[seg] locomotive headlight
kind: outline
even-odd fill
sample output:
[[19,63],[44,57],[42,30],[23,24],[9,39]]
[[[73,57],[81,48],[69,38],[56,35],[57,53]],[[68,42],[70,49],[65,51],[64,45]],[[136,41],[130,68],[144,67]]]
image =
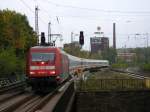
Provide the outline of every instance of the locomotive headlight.
[[31,75],[35,74],[35,72],[30,72]]
[[50,74],[52,75],[56,73],[54,70],[53,71],[49,71],[49,75]]

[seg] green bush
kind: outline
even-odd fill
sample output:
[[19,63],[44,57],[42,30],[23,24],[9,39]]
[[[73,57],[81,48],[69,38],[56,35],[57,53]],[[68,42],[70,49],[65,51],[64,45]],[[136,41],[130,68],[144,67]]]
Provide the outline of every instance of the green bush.
[[146,64],[144,64],[141,66],[142,70],[146,71],[150,71],[150,63]]
[[12,47],[11,49],[3,50],[1,50],[0,55],[0,72],[1,70],[0,75],[0,77],[7,77],[13,74],[16,75],[14,74],[19,74],[19,75],[24,73],[25,71],[25,60],[22,58],[16,57],[15,53]]
[[124,63],[115,63],[117,64],[112,64],[112,68],[127,68],[128,66],[128,64]]
[[8,49],[6,50],[2,50],[0,53],[0,69],[1,73],[0,71],[0,76],[9,75],[12,73],[15,73],[16,72],[17,62],[17,58],[16,57],[13,49]]

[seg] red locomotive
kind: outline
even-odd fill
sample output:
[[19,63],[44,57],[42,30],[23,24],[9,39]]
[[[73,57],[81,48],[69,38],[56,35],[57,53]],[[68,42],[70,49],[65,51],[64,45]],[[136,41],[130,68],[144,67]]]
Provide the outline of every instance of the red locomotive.
[[31,83],[32,87],[36,89],[42,86],[42,87],[46,86],[51,85],[52,82],[56,84],[60,83],[66,79],[68,78],[69,72],[69,61],[68,56],[63,53],[59,48],[55,47],[35,46],[37,47],[34,47],[30,48],[30,50],[28,54],[27,63],[27,76],[30,80],[30,85]]

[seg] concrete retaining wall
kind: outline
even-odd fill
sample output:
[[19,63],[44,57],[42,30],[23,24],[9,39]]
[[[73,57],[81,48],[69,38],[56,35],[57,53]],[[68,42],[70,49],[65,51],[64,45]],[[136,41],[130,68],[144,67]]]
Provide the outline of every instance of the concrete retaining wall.
[[150,112],[150,91],[125,91],[123,92],[78,92],[76,93],[75,108],[76,110],[73,111],[80,112]]

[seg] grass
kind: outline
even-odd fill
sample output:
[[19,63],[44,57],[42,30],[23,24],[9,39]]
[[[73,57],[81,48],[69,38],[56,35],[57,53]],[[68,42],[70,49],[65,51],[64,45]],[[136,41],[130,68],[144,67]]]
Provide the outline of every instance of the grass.
[[108,70],[102,70],[104,71],[95,72],[90,74],[88,78],[91,79],[132,79],[134,78],[130,76],[126,73],[121,73]]

